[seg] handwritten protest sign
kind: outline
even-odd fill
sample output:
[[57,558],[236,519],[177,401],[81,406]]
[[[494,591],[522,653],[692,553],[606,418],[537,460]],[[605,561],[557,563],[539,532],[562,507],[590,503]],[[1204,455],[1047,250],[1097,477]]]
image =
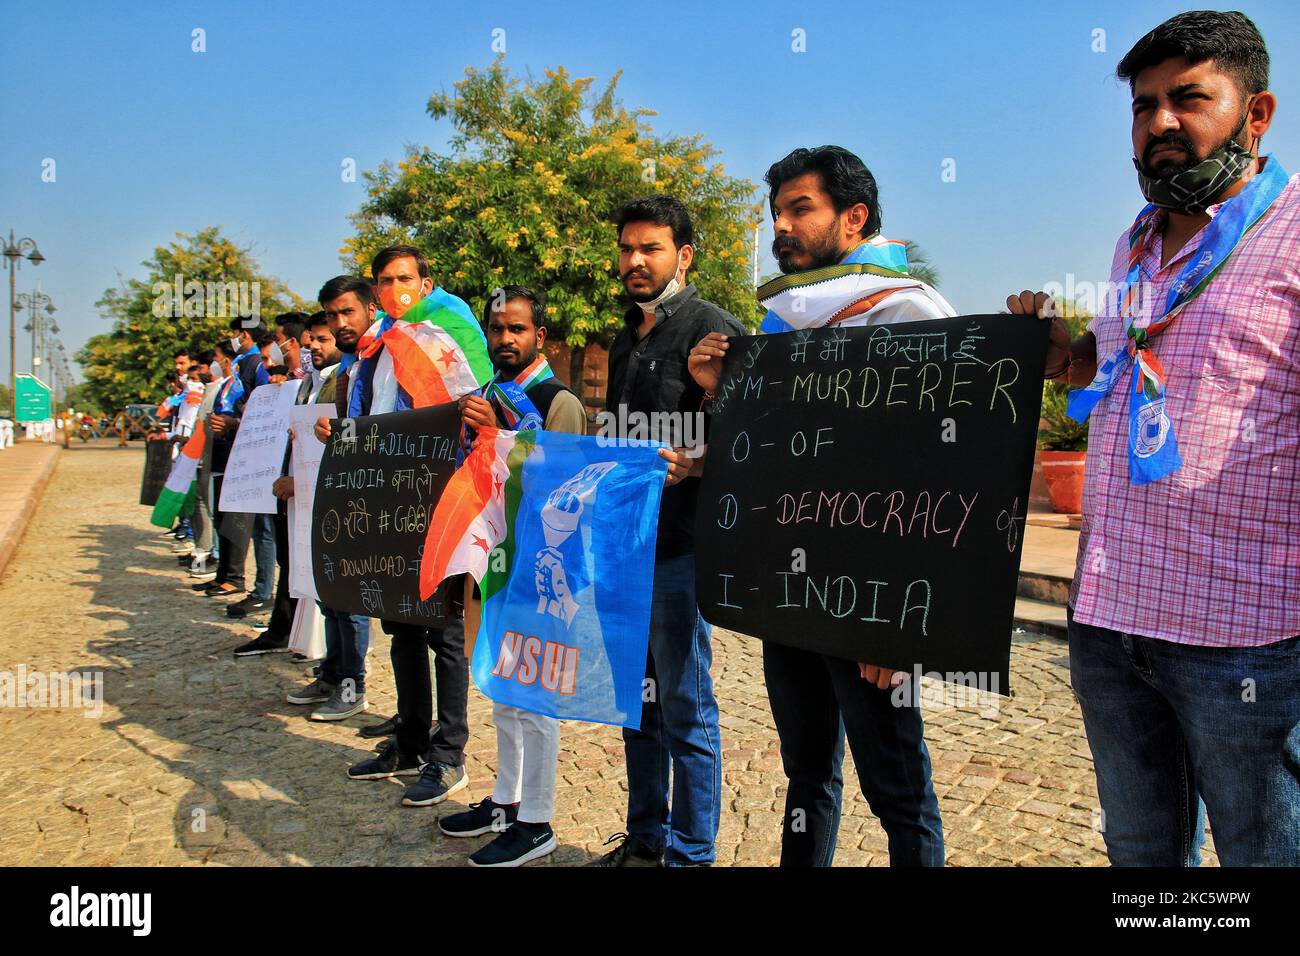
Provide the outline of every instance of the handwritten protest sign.
[[316,589],[323,604],[337,610],[388,620],[435,626],[443,623],[444,605],[438,594],[423,602],[419,595],[419,574],[429,520],[455,467],[460,428],[460,414],[454,402],[412,411],[331,421],[331,436],[320,464],[313,505],[312,548]]
[[1048,322],[1002,314],[849,329],[833,328],[733,339],[717,396],[697,521],[697,585],[700,610],[709,622],[771,641],[913,673],[979,673],[998,681],[993,692],[1007,693],[1010,636],[1038,419]]
[[313,508],[316,484],[320,463],[326,447],[314,434],[314,424],[330,406],[302,405],[293,407],[290,412],[290,428],[293,438],[291,460],[291,471],[294,478],[294,496],[289,500],[288,517],[289,542],[291,551],[288,586],[291,596],[316,600],[317,596],[312,561],[311,545]]
[[275,480],[281,475],[288,438],[289,414],[301,385],[297,380],[293,380],[278,384],[266,384],[254,389],[245,407],[225,469],[218,508],[224,512],[263,514],[274,514],[277,509],[277,500],[271,490]]

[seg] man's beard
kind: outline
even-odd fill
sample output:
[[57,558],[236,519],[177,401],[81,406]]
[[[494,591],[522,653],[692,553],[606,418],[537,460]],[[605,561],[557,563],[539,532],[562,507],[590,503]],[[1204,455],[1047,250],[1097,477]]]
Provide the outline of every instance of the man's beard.
[[359,340],[359,338],[351,342],[346,342],[341,338],[336,337],[336,345],[340,352],[344,354],[355,354]]
[[[773,241],[772,250],[781,271],[786,274],[799,271],[807,271],[838,263],[843,256],[837,241],[837,226],[833,222],[824,232],[809,243],[805,243],[792,236],[779,236]],[[790,260],[790,253],[804,252],[811,256],[811,262],[804,267],[796,268]]]
[[627,285],[629,279],[637,274],[649,281],[653,281],[653,277],[648,271],[641,269],[633,269],[624,274],[621,278],[626,292],[633,301],[638,303],[652,301],[662,294],[677,273],[672,274],[660,284],[652,287],[648,292],[632,292]]
[[536,348],[530,353],[520,353],[517,358],[513,354],[502,359],[495,351],[492,355],[492,362],[495,370],[504,376],[512,378],[516,376],[525,368],[532,364],[538,354]]
[[[1192,142],[1184,133],[1172,131],[1149,143],[1144,151],[1141,164],[1143,174],[1153,179],[1169,179],[1198,165],[1214,154],[1239,138],[1248,119],[1248,115],[1244,113],[1234,132],[1202,155],[1198,155]],[[1156,149],[1165,145],[1177,146],[1185,152],[1187,158],[1181,162],[1165,161],[1157,168],[1150,164],[1149,158]]]

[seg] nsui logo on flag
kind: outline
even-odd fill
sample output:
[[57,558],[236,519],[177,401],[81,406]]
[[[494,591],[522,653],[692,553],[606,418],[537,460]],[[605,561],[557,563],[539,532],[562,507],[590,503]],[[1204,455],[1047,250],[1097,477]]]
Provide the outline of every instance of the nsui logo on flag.
[[640,727],[658,511],[667,464],[657,453],[660,443],[633,442],[624,447],[603,447],[596,438],[559,433],[485,429],[443,492],[430,523],[421,570],[421,596],[427,598],[445,577],[468,571],[480,584],[483,613],[470,667],[476,684],[492,700],[555,717]]

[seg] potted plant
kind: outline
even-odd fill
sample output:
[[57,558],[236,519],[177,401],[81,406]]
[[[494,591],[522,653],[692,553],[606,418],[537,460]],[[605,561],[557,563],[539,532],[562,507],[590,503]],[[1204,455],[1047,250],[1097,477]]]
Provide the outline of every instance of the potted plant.
[[1068,388],[1054,381],[1045,381],[1038,441],[1043,476],[1046,483],[1053,510],[1062,514],[1077,514],[1081,512],[1088,428],[1087,423],[1076,422],[1066,414]]

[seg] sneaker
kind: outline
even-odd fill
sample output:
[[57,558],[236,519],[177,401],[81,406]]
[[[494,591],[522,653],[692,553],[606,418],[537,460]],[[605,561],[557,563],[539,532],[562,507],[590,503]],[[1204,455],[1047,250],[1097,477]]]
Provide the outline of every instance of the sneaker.
[[192,553],[189,569],[192,575],[211,573],[215,575],[216,567],[216,562],[213,560],[208,552],[200,551],[196,551]]
[[321,672],[321,666],[317,664],[306,669],[305,674],[307,676],[315,678],[320,676]]
[[309,684],[289,693],[286,697],[287,702],[291,704],[308,704],[329,701],[336,687],[318,678]]
[[238,647],[234,651],[235,657],[243,657],[282,652],[288,652],[288,637],[275,638],[266,632],[262,632],[258,637]]
[[374,757],[361,761],[348,769],[347,774],[350,779],[367,780],[385,779],[398,776],[414,776],[420,772],[423,762],[419,757],[402,754],[395,742]]
[[471,867],[516,867],[550,854],[556,849],[557,843],[554,833],[549,823],[534,823],[516,822],[495,839],[471,855],[467,861]]
[[502,833],[517,821],[518,805],[500,805],[488,798],[477,803],[471,804],[467,811],[448,815],[439,819],[438,826],[443,834],[454,837],[473,837],[492,832]]
[[465,788],[470,781],[463,766],[454,767],[435,761],[426,764],[418,782],[407,789],[401,801],[402,805],[410,807],[420,807],[434,805],[444,801],[453,793]]
[[194,552],[190,551],[185,551],[187,552],[177,554],[177,562],[180,567],[188,567],[192,565],[194,560]]
[[227,616],[233,618],[243,618],[251,614],[260,612],[270,608],[271,600],[258,597],[251,593],[241,600],[226,607]]
[[657,851],[652,849],[639,838],[625,833],[617,833],[605,842],[606,847],[617,839],[621,841],[615,848],[586,865],[596,867],[653,867],[662,866],[662,850]]
[[209,585],[204,593],[208,597],[212,598],[221,597],[227,597],[245,593],[244,589],[235,586],[227,582],[225,583]]
[[316,721],[337,721],[349,718],[368,709],[368,701],[363,693],[354,700],[344,700],[342,688],[337,686],[327,702],[310,714],[309,719]]

